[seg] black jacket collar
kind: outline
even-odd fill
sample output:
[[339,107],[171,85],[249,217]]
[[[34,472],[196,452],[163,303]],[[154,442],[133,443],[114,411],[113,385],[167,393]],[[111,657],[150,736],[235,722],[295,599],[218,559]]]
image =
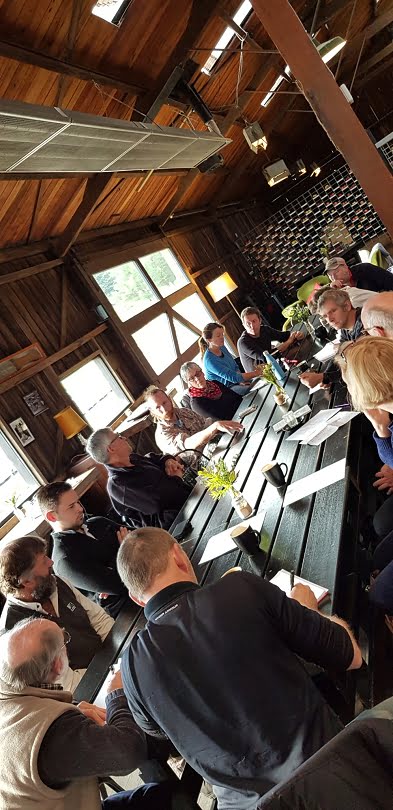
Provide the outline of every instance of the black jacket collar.
[[199,589],[199,585],[190,581],[184,581],[175,583],[165,588],[152,597],[146,605],[144,611],[147,620],[152,620],[154,621],[165,608],[167,606],[180,596],[189,591]]

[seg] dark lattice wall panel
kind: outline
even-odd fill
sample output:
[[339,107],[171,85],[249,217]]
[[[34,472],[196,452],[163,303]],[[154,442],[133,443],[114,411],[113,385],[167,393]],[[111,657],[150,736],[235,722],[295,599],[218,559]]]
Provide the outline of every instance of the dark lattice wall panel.
[[382,223],[352,172],[344,165],[333,173],[246,234],[238,243],[249,263],[251,275],[269,282],[273,292],[283,292],[291,297],[306,278],[323,271],[321,247],[328,242],[330,255],[336,255],[356,242],[366,242],[384,231]]

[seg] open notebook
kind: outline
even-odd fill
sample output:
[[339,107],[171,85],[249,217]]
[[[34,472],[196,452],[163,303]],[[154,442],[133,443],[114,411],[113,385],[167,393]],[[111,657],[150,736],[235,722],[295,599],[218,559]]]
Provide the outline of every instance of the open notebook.
[[[313,592],[319,604],[327,597],[329,593],[328,589],[297,576],[294,576],[294,584],[300,583],[309,586]],[[276,585],[289,596],[291,590],[290,585],[290,573],[284,569],[282,569],[269,581]]]

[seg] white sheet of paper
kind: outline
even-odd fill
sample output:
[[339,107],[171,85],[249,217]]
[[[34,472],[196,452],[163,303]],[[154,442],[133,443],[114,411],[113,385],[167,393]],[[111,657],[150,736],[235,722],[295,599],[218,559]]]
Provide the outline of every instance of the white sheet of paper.
[[302,441],[306,442],[309,438],[311,438],[323,428],[333,416],[339,412],[339,408],[334,408],[332,409],[325,409],[320,411],[314,416],[304,425],[302,426],[296,431],[287,437],[286,441]]
[[326,426],[312,437],[305,441],[300,444],[307,444],[313,446],[318,446],[324,441],[332,435],[338,430],[338,426],[332,426],[330,421]]
[[[231,528],[226,530],[210,538],[199,562],[201,564],[208,562],[238,547],[231,538],[230,535]],[[259,530],[263,522],[265,515],[265,511],[260,511],[255,515],[245,520],[241,521],[242,525],[247,526],[251,526],[251,528]]]
[[345,477],[346,459],[344,458],[339,461],[332,464],[312,474],[289,485],[286,491],[283,505],[285,507],[334,483],[341,480]]
[[[113,676],[113,672],[109,671],[94,701],[94,705],[101,708],[106,708],[105,700],[107,693],[107,685]],[[121,657],[120,656],[113,666],[115,673],[120,669]]]
[[346,424],[358,415],[360,413],[356,411],[342,411],[341,411],[330,420],[329,419],[329,424],[335,426],[340,427]]
[[[284,591],[288,597],[291,591],[290,582],[290,573],[284,569],[282,569],[269,581]],[[304,579],[295,575],[294,578],[294,584],[298,584],[300,583],[309,586],[313,592],[318,602],[321,600],[327,595],[328,591],[326,588]]]
[[337,345],[329,341],[318,353],[314,354],[314,358],[321,362],[327,361],[328,360],[335,356],[337,349]]

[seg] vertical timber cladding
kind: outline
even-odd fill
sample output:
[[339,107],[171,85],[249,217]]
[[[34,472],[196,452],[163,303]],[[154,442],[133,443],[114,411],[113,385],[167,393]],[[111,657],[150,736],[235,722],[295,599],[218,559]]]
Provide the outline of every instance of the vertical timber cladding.
[[306,278],[323,272],[321,247],[327,246],[331,254],[339,254],[342,248],[360,241],[366,242],[384,232],[384,226],[349,167],[344,165],[276,213],[238,240],[238,244],[249,263],[251,275],[269,283],[274,293],[285,291],[289,301],[296,296],[296,291]]

